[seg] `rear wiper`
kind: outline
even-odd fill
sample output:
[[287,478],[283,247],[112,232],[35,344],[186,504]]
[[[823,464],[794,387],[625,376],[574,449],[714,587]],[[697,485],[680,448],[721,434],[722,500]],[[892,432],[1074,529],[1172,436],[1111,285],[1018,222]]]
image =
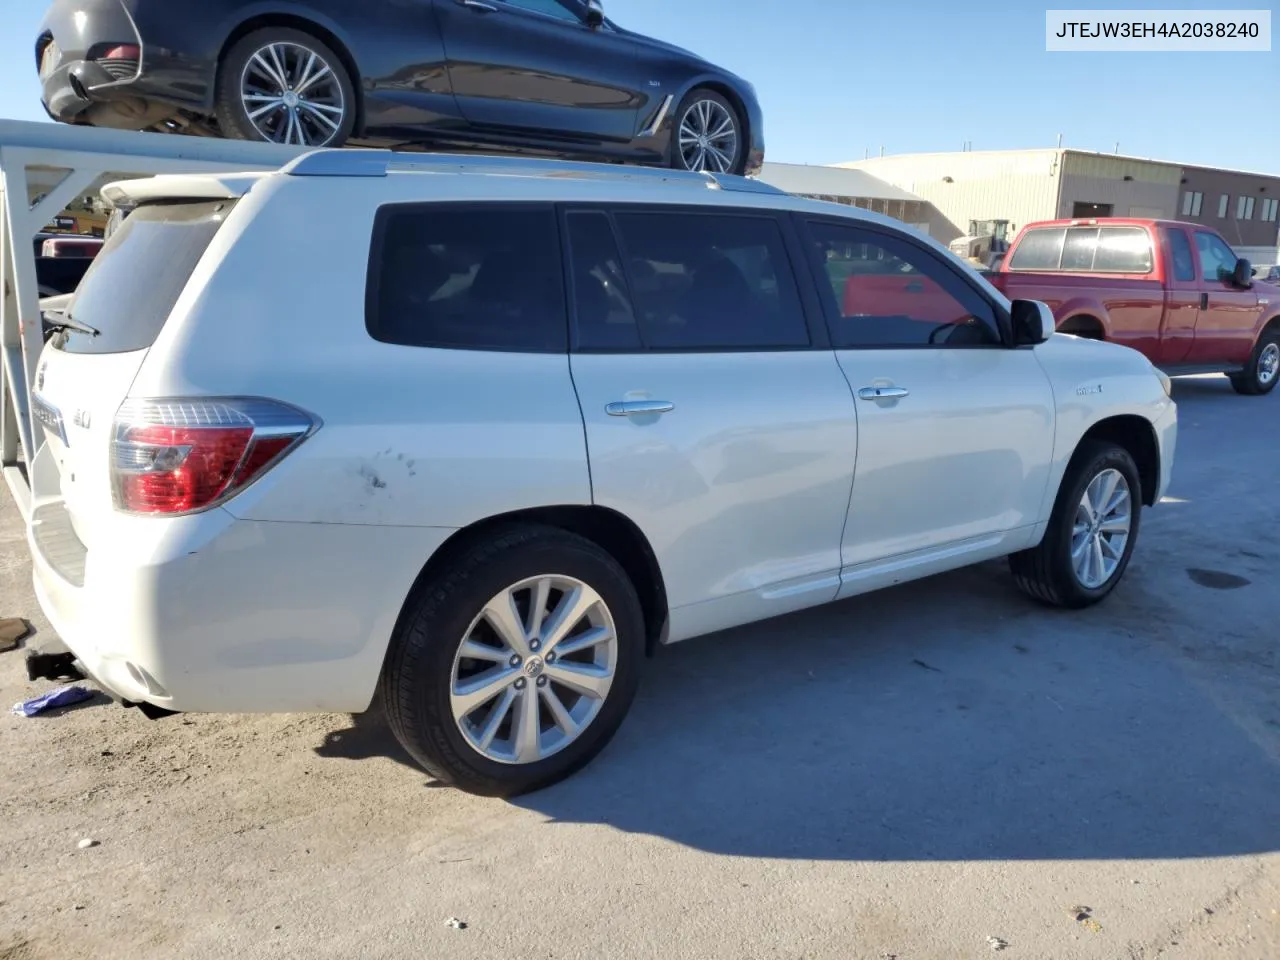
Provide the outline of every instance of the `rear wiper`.
[[62,332],[70,330],[96,337],[102,335],[99,330],[85,323],[75,320],[69,312],[56,311],[42,315],[46,327],[54,332]]

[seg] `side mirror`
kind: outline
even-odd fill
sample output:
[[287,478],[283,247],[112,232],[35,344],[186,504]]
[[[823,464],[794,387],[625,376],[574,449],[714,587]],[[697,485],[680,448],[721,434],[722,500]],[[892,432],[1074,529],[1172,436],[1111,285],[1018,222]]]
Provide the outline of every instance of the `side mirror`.
[[1249,260],[1244,258],[1239,258],[1236,262],[1232,277],[1232,283],[1236,286],[1243,289],[1247,289],[1251,287],[1253,283],[1252,274],[1252,266]]
[[604,12],[601,0],[587,0],[586,5],[586,24],[593,29],[600,27],[604,21]]
[[1011,305],[1011,315],[1015,346],[1035,345],[1047,342],[1056,330],[1056,322],[1051,309],[1043,302],[1031,300],[1014,300]]

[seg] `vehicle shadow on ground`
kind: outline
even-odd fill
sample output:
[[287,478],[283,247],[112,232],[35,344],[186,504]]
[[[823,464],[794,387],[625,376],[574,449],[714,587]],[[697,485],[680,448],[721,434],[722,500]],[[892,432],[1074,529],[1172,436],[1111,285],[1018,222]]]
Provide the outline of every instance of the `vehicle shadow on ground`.
[[[1280,849],[1280,765],[1219,709],[1160,644],[1161,618],[1149,622],[1121,592],[1100,608],[1073,614],[1040,609],[1013,593],[1003,563],[994,563],[663,649],[647,666],[639,697],[617,738],[596,761],[563,784],[512,801],[558,822],[605,824],[715,853],[759,857],[866,860],[1169,858],[1252,854]],[[328,756],[390,755],[410,764],[379,717],[370,714],[318,752]],[[1166,576],[1158,569],[1134,574],[1141,582]],[[1131,595],[1145,604],[1149,592],[1139,582]]]

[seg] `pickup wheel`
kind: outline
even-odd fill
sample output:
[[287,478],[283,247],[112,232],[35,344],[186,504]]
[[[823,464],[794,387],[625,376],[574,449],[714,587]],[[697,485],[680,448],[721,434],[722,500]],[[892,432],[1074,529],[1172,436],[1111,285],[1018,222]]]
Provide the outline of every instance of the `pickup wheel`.
[[1063,479],[1044,538],[1038,546],[1012,555],[1009,562],[1018,587],[1030,597],[1047,605],[1080,609],[1101,601],[1114,589],[1128,566],[1138,534],[1141,508],[1141,490],[1139,472],[1131,455],[1122,447],[1109,442],[1087,441],[1078,448]]
[[589,762],[613,737],[634,698],[644,643],[644,618],[638,598],[625,572],[611,555],[592,542],[555,528],[529,525],[494,532],[418,585],[403,610],[385,662],[379,692],[391,729],[408,753],[439,781],[480,795],[511,796],[542,788],[569,775]]
[[1263,395],[1272,391],[1280,380],[1280,325],[1272,324],[1260,337],[1242,373],[1229,375],[1230,382],[1237,393],[1244,395]]

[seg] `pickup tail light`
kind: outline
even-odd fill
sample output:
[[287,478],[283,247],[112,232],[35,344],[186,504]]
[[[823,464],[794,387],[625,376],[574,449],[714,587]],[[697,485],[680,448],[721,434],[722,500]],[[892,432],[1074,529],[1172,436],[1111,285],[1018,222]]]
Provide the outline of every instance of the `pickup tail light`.
[[170,515],[198,512],[226,501],[260,478],[293,450],[320,425],[317,419],[294,407],[275,401],[256,398],[192,398],[188,399],[126,400],[115,416],[111,448],[111,474],[114,505],[120,511],[137,514]]

